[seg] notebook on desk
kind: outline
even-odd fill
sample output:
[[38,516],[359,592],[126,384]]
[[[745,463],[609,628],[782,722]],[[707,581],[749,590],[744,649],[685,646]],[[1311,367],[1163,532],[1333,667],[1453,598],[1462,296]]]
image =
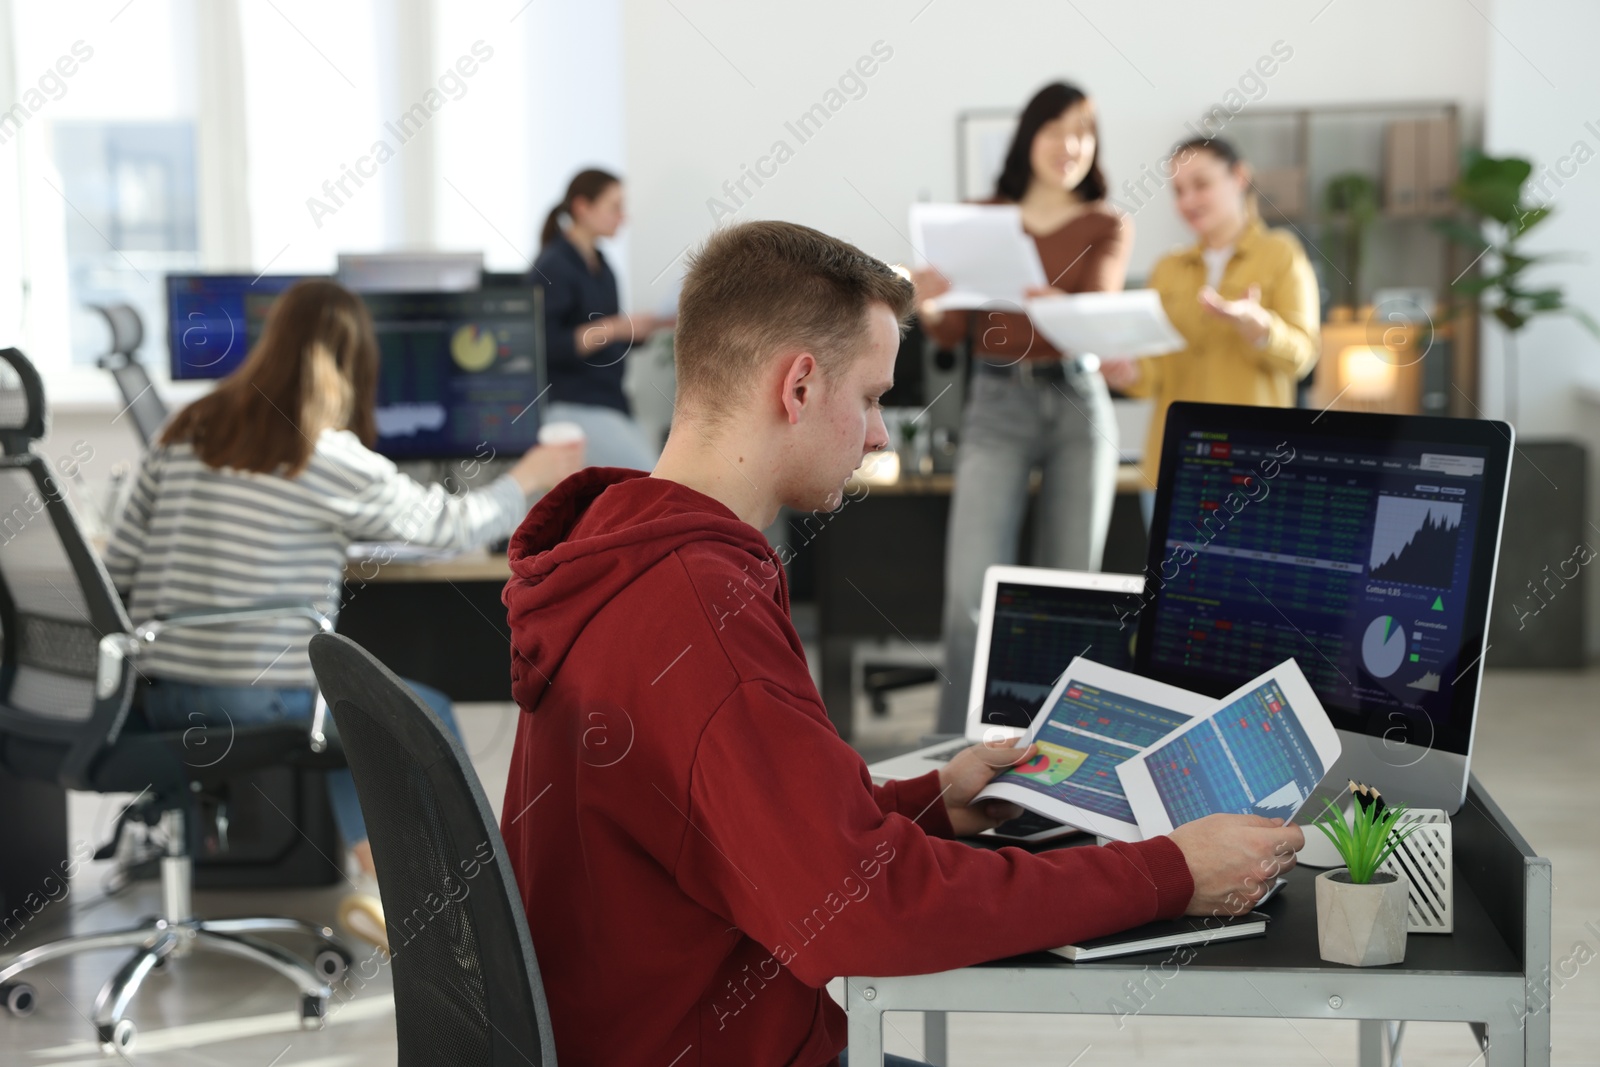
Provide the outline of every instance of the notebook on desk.
[[1172,920],[1154,922],[1116,934],[1085,940],[1077,944],[1055,948],[1049,951],[1073,962],[1085,962],[1171,948],[1264,935],[1271,917],[1261,911],[1252,911],[1235,917],[1187,916]]

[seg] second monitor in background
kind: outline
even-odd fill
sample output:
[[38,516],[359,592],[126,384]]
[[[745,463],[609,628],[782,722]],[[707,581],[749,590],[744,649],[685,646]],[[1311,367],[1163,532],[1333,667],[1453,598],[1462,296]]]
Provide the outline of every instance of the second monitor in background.
[[465,292],[480,289],[484,259],[482,252],[460,253],[432,252],[391,252],[361,254],[339,253],[336,280],[355,293]]
[[[540,424],[538,354],[535,295],[531,290],[498,289],[469,292],[373,293],[362,296],[371,313],[380,351],[376,413],[378,451],[394,460],[430,460],[514,458],[536,443]],[[252,341],[258,334],[271,297],[253,297],[248,300]]]

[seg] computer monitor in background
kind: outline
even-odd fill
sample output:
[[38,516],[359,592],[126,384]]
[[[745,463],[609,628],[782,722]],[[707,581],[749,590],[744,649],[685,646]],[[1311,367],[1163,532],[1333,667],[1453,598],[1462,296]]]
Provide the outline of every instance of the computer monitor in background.
[[166,302],[170,373],[172,380],[217,379],[231,373],[246,357],[249,347],[246,301],[248,295],[267,296],[266,306],[270,306],[271,298],[307,276],[297,275],[205,274],[167,274],[166,279]]
[[[460,293],[367,294],[362,297],[371,314],[380,352],[376,418],[378,434],[376,450],[394,460],[429,460],[514,458],[536,443],[540,424],[537,310],[534,290],[497,289]],[[247,301],[252,335],[258,335],[270,300],[254,297]]]
[[[1491,421],[1179,403],[1167,415],[1137,648],[1140,674],[1220,696],[1285,659],[1294,656],[1342,736],[1343,754],[1324,780],[1322,795],[1333,796],[1353,777],[1406,804],[1456,811],[1464,799],[1511,450],[1511,428]],[[1314,796],[1306,810],[1314,817],[1323,807]]]
[[342,253],[338,254],[336,280],[356,293],[464,292],[480,289],[484,259],[483,252],[457,253],[431,252],[393,252],[389,253],[354,254]]

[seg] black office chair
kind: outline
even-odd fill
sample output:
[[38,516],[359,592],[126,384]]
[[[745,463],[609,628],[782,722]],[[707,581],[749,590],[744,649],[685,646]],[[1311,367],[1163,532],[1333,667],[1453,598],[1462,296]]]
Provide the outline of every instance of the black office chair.
[[126,412],[145,447],[151,444],[167,419],[169,408],[154,387],[147,371],[137,354],[144,337],[143,322],[136,309],[124,303],[111,305],[89,305],[90,309],[104,317],[111,332],[111,349],[97,361],[99,366],[110,373],[122,396]]
[[[14,1015],[27,1015],[35,1007],[36,990],[18,977],[40,963],[80,952],[124,948],[136,950],[101,989],[92,1018],[102,1045],[124,1052],[134,1044],[135,1026],[124,1016],[143,980],[153,969],[197,949],[227,954],[266,966],[296,984],[303,1025],[321,1025],[332,988],[352,958],[330,928],[286,918],[197,919],[191,909],[192,797],[249,770],[286,762],[315,767],[343,766],[343,755],[323,737],[320,713],[308,729],[296,724],[158,732],[127,730],[141,646],[156,640],[166,623],[213,624],[296,615],[327,631],[332,623],[303,604],[168,618],[133,628],[103,566],[90,548],[46,461],[31,448],[45,428],[43,387],[35,368],[15,349],[0,350],[0,596],[0,765],[18,777],[52,782],[71,790],[139,794],[140,816],[160,829],[163,839],[161,914],[127,929],[67,937],[0,960],[0,1002]],[[310,936],[316,946],[310,964],[255,934],[288,933]]]
[[554,1067],[556,1061],[549,1014],[522,904],[506,850],[487,799],[463,749],[423,701],[366,651],[342,635],[320,634],[311,638],[310,660],[337,727],[364,811],[390,937],[400,1067],[449,1063]]

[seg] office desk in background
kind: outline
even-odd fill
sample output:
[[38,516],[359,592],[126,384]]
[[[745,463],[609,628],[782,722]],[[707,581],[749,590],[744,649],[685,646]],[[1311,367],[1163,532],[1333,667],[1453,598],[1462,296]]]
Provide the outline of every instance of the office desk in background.
[[422,562],[352,562],[346,566],[343,601],[337,628],[401,676],[437,688],[458,702],[510,702],[510,633],[500,595],[511,574],[506,555],[477,551],[451,559]]
[[1455,926],[1453,934],[1410,934],[1403,964],[1360,969],[1324,963],[1318,954],[1314,870],[1298,868],[1288,874],[1289,884],[1263,910],[1273,917],[1264,937],[1200,946],[1191,962],[1178,966],[1172,949],[1078,965],[1045,952],[931,975],[845,979],[851,1063],[881,1064],[883,1012],[924,1011],[925,1056],[932,1064],[949,1067],[945,1013],[955,1011],[1322,1019],[1358,1022],[1360,1067],[1383,1067],[1387,1020],[1460,1021],[1474,1025],[1486,1067],[1517,1067],[1550,1063],[1551,861],[1538,856],[1473,775],[1464,806],[1452,819]]
[[[942,636],[946,534],[953,475],[909,476],[888,484],[851,483],[844,506],[829,516],[792,515],[789,549],[797,557],[811,552],[817,604],[821,691],[830,719],[846,742],[853,738],[852,656],[857,641],[896,638],[910,642],[939,640]],[[1101,569],[1108,572],[1141,573],[1146,563],[1146,536],[1137,493],[1146,485],[1136,466],[1125,463],[1118,472],[1117,493]],[[1031,515],[1023,525],[1023,560],[1031,540]]]

